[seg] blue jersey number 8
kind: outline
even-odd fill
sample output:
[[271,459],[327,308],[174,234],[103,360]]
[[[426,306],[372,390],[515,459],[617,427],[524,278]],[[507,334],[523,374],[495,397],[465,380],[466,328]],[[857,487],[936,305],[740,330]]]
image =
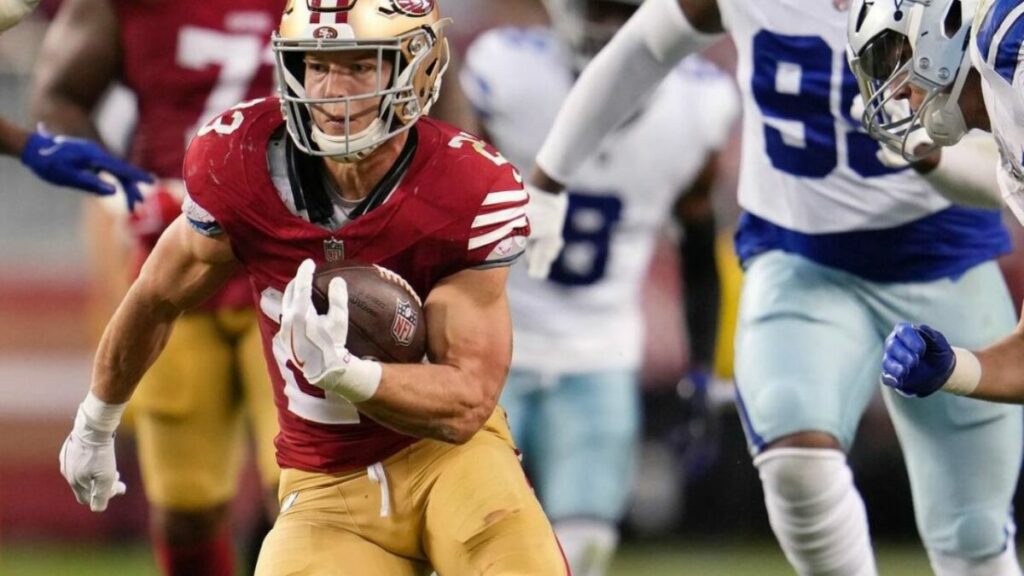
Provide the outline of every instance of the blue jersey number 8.
[[753,38],[753,71],[751,79],[752,94],[764,117],[786,122],[798,122],[803,128],[803,142],[787,142],[781,130],[765,123],[764,130],[767,155],[775,168],[792,175],[809,178],[824,178],[833,172],[841,161],[837,138],[844,137],[846,146],[846,163],[858,176],[869,177],[890,174],[899,171],[885,167],[877,158],[878,144],[860,129],[859,120],[850,117],[850,110],[858,91],[857,83],[844,58],[839,59],[842,63],[838,119],[832,112],[832,85],[834,52],[822,38],[814,36],[790,36],[762,30]]
[[614,227],[622,217],[623,203],[618,197],[592,195],[570,192],[569,203],[563,235],[565,247],[552,267],[549,279],[558,284],[575,287],[591,285],[602,279],[606,272]]

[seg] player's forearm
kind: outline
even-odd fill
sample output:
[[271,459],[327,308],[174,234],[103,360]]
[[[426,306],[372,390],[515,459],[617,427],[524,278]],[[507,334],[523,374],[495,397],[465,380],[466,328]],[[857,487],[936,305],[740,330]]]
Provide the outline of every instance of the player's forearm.
[[8,122],[0,117],[0,154],[16,157],[20,157],[29,136],[28,132],[22,128]]
[[358,404],[359,410],[380,423],[397,431],[414,436],[456,443],[468,441],[483,425],[494,411],[504,377],[496,375],[488,377],[474,376],[456,367],[438,364],[385,364],[380,385],[372,399]]
[[163,350],[174,323],[182,311],[171,303],[150,296],[144,285],[137,282],[129,292],[113,316],[104,333],[98,348],[94,365],[91,390],[99,399],[112,404],[120,404],[128,401],[141,378]]
[[683,259],[683,281],[686,287],[685,302],[685,313],[690,337],[691,365],[707,368],[712,364],[717,333],[717,327],[720,296],[720,289],[715,252],[715,220],[710,214],[706,219],[690,221],[686,225],[682,249]]
[[537,165],[547,176],[564,183],[597,150],[605,136],[638,109],[644,99],[678,63],[684,56],[701,51],[717,37],[699,32],[685,17],[676,0],[650,0],[644,4],[608,45],[584,71],[564,103],[548,137],[537,156]]
[[47,30],[33,78],[31,98],[33,116],[56,132],[101,141],[92,119],[92,113],[103,96],[118,76],[121,65],[119,29],[113,3],[109,0],[64,0]]
[[970,396],[975,398],[997,402],[1024,403],[1024,328],[1018,326],[1014,333],[994,345],[975,353],[981,366],[981,378],[977,386]]
[[32,117],[44,125],[49,132],[57,133],[89,139],[98,142],[103,142],[98,130],[92,119],[91,110],[67,98],[57,95],[49,95],[32,103]]

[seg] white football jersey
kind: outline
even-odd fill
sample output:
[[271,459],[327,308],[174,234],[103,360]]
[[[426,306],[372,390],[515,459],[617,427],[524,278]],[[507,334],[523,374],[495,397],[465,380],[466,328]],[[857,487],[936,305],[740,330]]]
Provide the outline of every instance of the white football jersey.
[[1008,0],[985,0],[977,12],[971,35],[970,52],[973,65],[981,75],[984,98],[993,133],[1000,149],[1001,165],[998,178],[1003,197],[1018,219],[1024,224],[1024,66],[1020,66],[1020,53],[1024,36],[1024,3]]
[[[638,368],[644,344],[639,295],[658,232],[669,217],[675,200],[688,189],[712,153],[723,145],[738,113],[739,101],[731,79],[704,61],[690,60],[668,77],[639,114],[610,136],[598,154],[585,165],[568,185],[570,205],[565,232],[566,246],[546,283],[527,278],[525,266],[513,267],[508,289],[515,330],[514,367],[561,373]],[[552,31],[544,28],[502,28],[483,34],[469,49],[460,80],[492,143],[521,169],[529,168],[574,80],[571,54]]]
[[859,89],[846,61],[847,13],[830,0],[718,0],[723,22],[738,50],[737,80],[743,97],[743,150],[738,201],[745,211],[737,237],[738,254],[744,260],[768,250],[782,249],[878,282],[921,281],[960,275],[966,269],[1007,249],[1007,238],[996,213],[955,207],[910,169],[892,170],[881,164],[876,155],[879,146],[849,113]]

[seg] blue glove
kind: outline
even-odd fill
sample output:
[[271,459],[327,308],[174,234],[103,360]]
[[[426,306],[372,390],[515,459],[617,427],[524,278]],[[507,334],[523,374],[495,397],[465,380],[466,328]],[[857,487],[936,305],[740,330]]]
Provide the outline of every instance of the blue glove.
[[717,462],[720,452],[718,415],[709,398],[709,393],[712,377],[708,372],[697,368],[692,370],[681,379],[676,388],[677,396],[680,402],[677,414],[674,414],[675,425],[669,432],[670,445],[674,447],[679,456],[679,461],[686,477],[691,479],[704,477]]
[[906,396],[925,397],[940,389],[946,382],[955,368],[956,358],[951,346],[941,333],[925,325],[916,326],[905,321],[897,324],[886,340],[883,358],[881,379],[883,384]]
[[117,178],[124,189],[129,210],[133,210],[136,203],[142,201],[143,197],[138,187],[139,183],[153,183],[152,176],[128,163],[112,156],[95,143],[87,140],[63,136],[51,136],[40,129],[30,135],[21,156],[21,162],[42,179],[56,185],[77,188],[97,195],[106,196],[116,194],[116,186],[99,178],[98,172],[107,172]]

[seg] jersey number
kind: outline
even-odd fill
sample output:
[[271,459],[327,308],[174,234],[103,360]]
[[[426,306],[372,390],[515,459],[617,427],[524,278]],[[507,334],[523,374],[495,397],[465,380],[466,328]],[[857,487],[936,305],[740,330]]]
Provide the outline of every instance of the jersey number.
[[612,234],[615,226],[622,217],[623,203],[618,197],[607,195],[589,195],[572,191],[569,195],[569,204],[563,234],[565,246],[559,257],[553,265],[549,277],[555,283],[567,286],[585,286],[594,284],[605,276],[610,253]]
[[[290,364],[288,352],[276,337],[273,343],[273,353],[277,368],[284,382],[284,393],[287,399],[287,409],[294,414],[308,421],[325,424],[356,424],[360,422],[359,412],[354,405],[339,396],[327,394],[322,390],[306,382],[301,372]],[[260,304],[261,311],[275,322],[280,322],[282,295],[280,291],[268,287],[261,295]]]
[[[854,99],[859,93],[856,80],[843,57],[838,58],[824,39],[814,36],[790,36],[762,30],[753,38],[753,70],[751,81],[753,96],[765,119],[764,133],[767,155],[775,168],[792,175],[809,178],[825,178],[843,162],[861,177],[872,177],[898,172],[881,164],[876,155],[879,145],[861,129],[859,119],[852,118],[850,112]],[[833,94],[833,76],[841,76],[838,98]],[[836,104],[839,110],[838,116],[831,112]],[[840,63],[837,71],[834,63],[837,59]]]
[[[249,34],[232,34],[216,30],[192,26],[183,26],[179,32],[176,55],[177,64],[187,70],[203,70],[210,66],[219,66],[217,82],[206,99],[203,110],[195,125],[188,128],[186,135],[186,142],[199,131],[202,123],[245,98],[261,66],[273,64],[273,55],[260,36]],[[220,134],[231,133],[217,130]]]

